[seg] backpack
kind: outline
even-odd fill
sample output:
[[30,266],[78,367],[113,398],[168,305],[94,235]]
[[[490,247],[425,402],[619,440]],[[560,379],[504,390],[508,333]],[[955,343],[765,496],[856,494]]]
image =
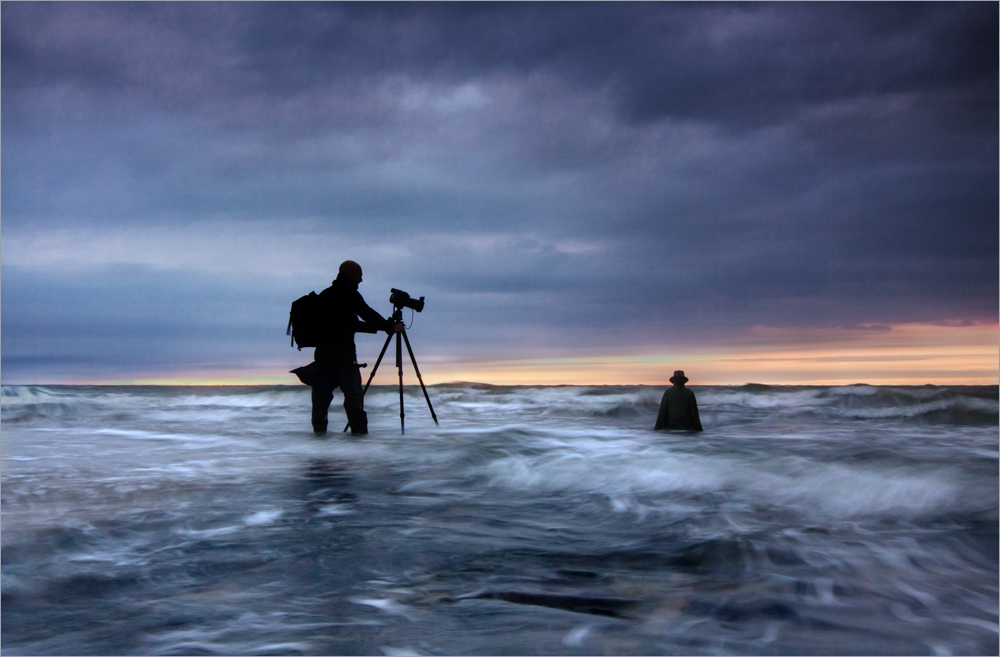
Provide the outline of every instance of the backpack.
[[291,346],[297,346],[300,351],[304,347],[317,347],[326,336],[323,306],[318,295],[314,291],[294,301],[291,306],[286,334],[291,336]]

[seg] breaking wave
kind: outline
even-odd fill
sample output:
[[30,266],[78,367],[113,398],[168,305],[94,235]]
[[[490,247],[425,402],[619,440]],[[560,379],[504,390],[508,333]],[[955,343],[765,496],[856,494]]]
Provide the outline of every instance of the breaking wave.
[[[997,636],[998,386],[694,386],[706,431],[701,433],[652,431],[663,389],[649,386],[504,386],[448,384],[428,388],[441,426],[434,425],[418,385],[405,389],[406,433],[400,432],[398,388],[376,385],[366,395],[370,435],[311,434],[309,389],[304,386],[4,386],[2,390],[3,584],[2,649],[12,654],[472,654],[481,652],[655,654],[994,654]],[[330,412],[334,428],[343,419],[339,392]]]

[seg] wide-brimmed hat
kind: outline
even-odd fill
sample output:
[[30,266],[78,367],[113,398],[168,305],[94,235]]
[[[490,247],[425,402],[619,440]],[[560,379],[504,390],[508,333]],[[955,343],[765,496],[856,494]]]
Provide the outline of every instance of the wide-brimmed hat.
[[680,383],[686,383],[689,379],[687,378],[682,370],[677,370],[669,380],[670,382],[675,384]]

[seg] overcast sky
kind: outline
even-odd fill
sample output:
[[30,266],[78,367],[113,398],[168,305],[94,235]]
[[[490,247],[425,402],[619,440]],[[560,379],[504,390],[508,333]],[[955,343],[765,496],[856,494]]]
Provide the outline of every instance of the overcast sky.
[[[390,286],[428,299],[409,332],[423,371],[439,362],[648,354],[743,343],[765,330],[886,329],[897,324],[998,323],[998,3],[418,3],[3,3],[2,10],[2,378],[4,383],[124,380],[198,372],[285,372],[312,356],[289,348],[284,332],[291,300],[330,284],[342,259],[356,259],[365,269],[361,291],[376,310],[388,315]],[[372,362],[383,338],[361,336],[361,358]]]

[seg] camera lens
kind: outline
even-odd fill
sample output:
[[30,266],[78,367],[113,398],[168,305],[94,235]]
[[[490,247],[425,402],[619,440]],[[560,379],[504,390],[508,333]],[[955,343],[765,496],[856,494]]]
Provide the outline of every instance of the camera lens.
[[419,300],[413,300],[407,292],[392,287],[391,291],[390,302],[397,308],[401,308],[405,307],[413,309],[417,312],[422,312],[424,305],[424,297],[420,297]]

